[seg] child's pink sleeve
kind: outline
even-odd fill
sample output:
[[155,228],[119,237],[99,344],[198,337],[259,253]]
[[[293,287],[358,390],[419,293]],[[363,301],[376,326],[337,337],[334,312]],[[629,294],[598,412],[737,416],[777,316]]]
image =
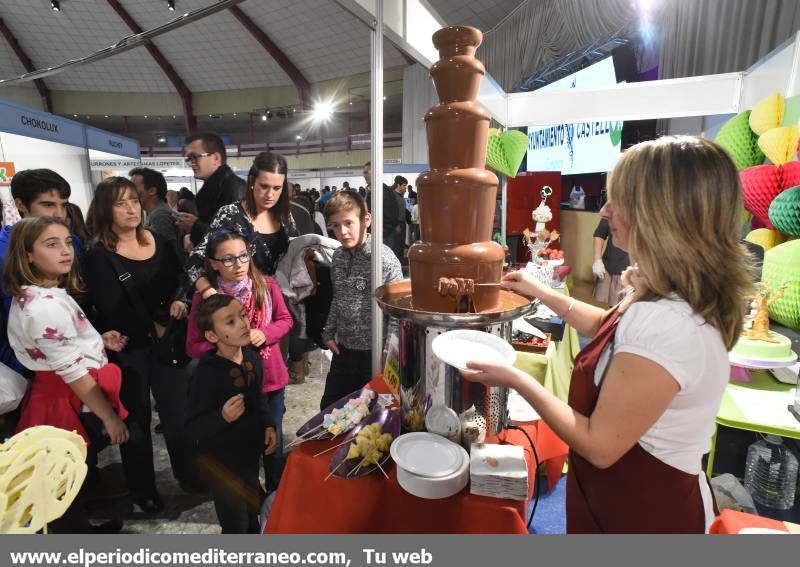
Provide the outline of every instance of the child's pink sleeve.
[[200,358],[208,351],[214,348],[212,344],[205,340],[203,333],[201,333],[195,322],[195,313],[199,304],[202,300],[202,296],[198,293],[194,293],[188,319],[186,346],[186,351],[187,355],[193,358]]
[[270,278],[270,291],[272,299],[273,310],[271,323],[262,326],[262,331],[265,336],[267,345],[271,345],[280,341],[282,337],[289,333],[293,325],[293,319],[287,307],[283,296],[280,287],[274,279]]

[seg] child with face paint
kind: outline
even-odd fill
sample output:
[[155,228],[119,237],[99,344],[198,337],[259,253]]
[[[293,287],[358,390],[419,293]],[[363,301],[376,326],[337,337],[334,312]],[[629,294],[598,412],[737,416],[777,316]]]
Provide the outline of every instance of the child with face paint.
[[[227,229],[221,229],[209,235],[206,247],[206,274],[212,286],[218,293],[235,297],[243,307],[249,323],[250,344],[258,355],[263,373],[262,390],[267,397],[275,425],[277,437],[277,450],[272,454],[264,457],[264,464],[267,493],[276,490],[282,473],[284,462],[283,453],[282,422],[284,411],[284,393],[288,380],[288,372],[281,353],[279,342],[291,329],[293,322],[278,284],[273,278],[262,275],[253,262],[249,253],[248,242],[241,233]],[[196,292],[193,297],[187,333],[186,350],[190,357],[199,358],[215,347],[198,327],[194,315],[199,305],[203,301],[201,292]]]
[[260,456],[274,454],[277,445],[276,430],[267,393],[262,389],[263,371],[262,359],[252,347],[254,341],[249,314],[243,304],[231,295],[215,294],[193,306],[193,321],[213,349],[205,353],[189,382],[188,395],[189,416],[185,425],[197,441],[199,469],[212,493],[222,533],[258,533],[258,510],[263,499],[258,478]]

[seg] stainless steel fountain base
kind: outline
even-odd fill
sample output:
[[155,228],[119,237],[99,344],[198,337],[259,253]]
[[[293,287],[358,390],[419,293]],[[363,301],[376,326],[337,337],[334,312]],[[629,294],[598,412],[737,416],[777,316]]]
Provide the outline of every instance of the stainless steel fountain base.
[[474,313],[464,314],[427,312],[414,310],[410,301],[411,288],[409,279],[384,285],[376,290],[376,298],[381,309],[390,316],[399,320],[400,334],[400,396],[403,431],[423,431],[425,416],[432,407],[443,405],[455,411],[459,416],[474,406],[476,414],[475,422],[484,427],[487,434],[496,436],[506,424],[508,388],[490,387],[466,381],[456,369],[442,362],[433,354],[431,344],[435,337],[451,329],[473,329],[497,334],[509,342],[511,337],[511,321],[528,313],[533,307],[528,300],[510,292],[504,292],[511,300],[512,308],[492,313]]

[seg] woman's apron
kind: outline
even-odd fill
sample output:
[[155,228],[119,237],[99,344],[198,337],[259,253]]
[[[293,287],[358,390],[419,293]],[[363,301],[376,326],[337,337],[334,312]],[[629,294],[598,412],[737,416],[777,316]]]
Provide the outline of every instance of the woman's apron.
[[[697,475],[688,474],[663,462],[649,453],[637,443],[608,469],[598,469],[574,451],[570,449],[566,505],[567,533],[704,533],[706,525],[704,507]],[[606,319],[590,343],[581,351],[576,359],[570,386],[568,404],[576,411],[589,417],[595,409],[601,387],[594,383],[594,373],[603,349],[613,341],[621,314],[616,308]]]

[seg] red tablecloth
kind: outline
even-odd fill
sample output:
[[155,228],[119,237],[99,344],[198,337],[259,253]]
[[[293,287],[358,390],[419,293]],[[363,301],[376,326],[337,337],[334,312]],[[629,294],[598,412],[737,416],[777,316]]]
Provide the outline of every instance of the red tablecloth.
[[716,534],[738,534],[745,530],[744,533],[765,533],[760,530],[772,530],[783,533],[789,534],[791,533],[796,534],[800,533],[800,526],[796,524],[781,521],[737,511],[727,509],[722,511],[709,528],[709,533]]
[[[527,502],[471,495],[468,488],[450,498],[438,500],[421,499],[405,492],[397,482],[395,466],[390,460],[387,468],[388,480],[378,473],[352,480],[332,477],[325,482],[333,451],[316,458],[312,456],[330,446],[332,441],[307,441],[296,447],[289,455],[281,482],[265,528],[265,533],[527,533]],[[551,489],[558,479],[566,457],[567,447],[542,421],[523,424],[536,446],[541,462],[545,463]],[[529,486],[532,495],[534,470],[532,455],[527,439],[520,431],[505,431],[500,440],[525,447],[530,477]],[[369,385],[380,393],[389,391],[379,376]],[[499,442],[496,438],[486,442]]]

